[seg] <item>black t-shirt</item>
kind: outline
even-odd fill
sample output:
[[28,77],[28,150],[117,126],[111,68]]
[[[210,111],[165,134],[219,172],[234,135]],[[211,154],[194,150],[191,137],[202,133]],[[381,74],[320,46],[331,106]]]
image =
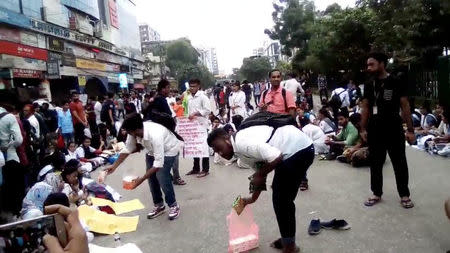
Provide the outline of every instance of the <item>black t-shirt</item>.
[[172,114],[172,113],[169,106],[165,96],[158,94],[154,99],[152,103],[150,103],[144,114],[145,116],[143,117],[147,120],[154,120],[153,117],[152,112],[156,112],[168,114],[170,117]]
[[377,115],[380,117],[384,117],[391,118],[394,116],[399,116],[400,110],[400,98],[407,96],[407,83],[403,80],[392,75],[390,75],[384,79],[375,79],[365,84],[364,89],[364,98],[368,99],[371,110],[371,114],[373,114],[373,106],[377,105]]

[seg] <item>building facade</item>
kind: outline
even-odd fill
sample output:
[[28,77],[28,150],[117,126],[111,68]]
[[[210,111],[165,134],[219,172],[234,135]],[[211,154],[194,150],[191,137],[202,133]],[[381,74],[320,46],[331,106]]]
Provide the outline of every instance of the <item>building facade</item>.
[[216,49],[214,48],[196,48],[199,54],[199,61],[208,68],[209,71],[214,75],[219,75],[219,70],[217,58]]
[[159,41],[161,40],[160,35],[156,30],[152,29],[149,25],[145,24],[141,24],[140,26],[139,24],[140,39],[141,43],[144,42],[155,41]]
[[42,97],[58,102],[68,98],[71,90],[78,90],[92,96],[104,95],[108,91],[116,91],[123,87],[137,83],[143,78],[144,67],[139,38],[139,30],[135,14],[136,4],[129,0],[44,0],[40,1],[22,0],[1,0],[0,5],[0,81],[5,89],[15,89],[22,100],[27,101]]

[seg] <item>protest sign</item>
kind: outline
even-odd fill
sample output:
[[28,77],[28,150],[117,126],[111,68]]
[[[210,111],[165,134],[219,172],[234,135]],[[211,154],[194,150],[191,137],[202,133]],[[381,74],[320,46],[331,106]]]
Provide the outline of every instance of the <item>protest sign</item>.
[[209,148],[207,144],[207,137],[208,135],[206,126],[201,122],[197,119],[190,120],[186,117],[177,118],[177,128],[176,130],[179,135],[183,137],[184,141],[183,158],[203,157],[209,157]]

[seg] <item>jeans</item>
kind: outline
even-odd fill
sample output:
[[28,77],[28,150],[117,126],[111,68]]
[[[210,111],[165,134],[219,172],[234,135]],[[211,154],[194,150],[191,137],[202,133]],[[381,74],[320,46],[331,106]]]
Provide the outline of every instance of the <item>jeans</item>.
[[[209,157],[203,157],[202,160],[202,171],[205,172],[209,172]],[[193,171],[200,171],[200,158],[194,158],[194,164]]]
[[83,142],[84,136],[84,132],[85,126],[81,123],[76,123],[75,125],[74,123],[75,140],[77,144],[81,144]]
[[401,119],[398,115],[396,118],[381,118],[376,115],[369,121],[368,136],[371,182],[371,190],[375,196],[381,197],[383,193],[382,189],[383,185],[383,177],[382,170],[386,157],[386,153],[388,153],[391,160],[394,171],[398,192],[400,197],[410,197],[410,192],[408,186],[409,176],[405,150],[405,137]]
[[179,155],[180,154],[176,155],[174,161],[172,169],[173,174],[173,178],[175,179],[179,179],[180,178],[179,167]]
[[72,133],[62,133],[62,134],[66,147],[68,147],[69,142],[73,141],[74,139],[74,134]]
[[314,145],[309,146],[309,147],[299,151],[289,158],[285,160],[275,169],[275,173],[272,184],[273,193],[272,198],[273,205],[282,239],[284,244],[294,243],[295,241],[296,228],[295,207],[294,201],[296,197],[302,180],[306,177],[306,173],[308,169],[313,162],[314,158]]
[[[164,205],[164,201],[163,199],[162,192],[164,192],[165,197],[165,201],[170,208],[177,205],[175,194],[172,181],[172,177],[170,171],[173,166],[176,156],[172,157],[165,156],[164,159],[164,163],[163,168],[161,168],[148,179],[148,181],[153,200],[154,205],[160,207]],[[147,170],[153,168],[154,157],[149,155],[146,155]]]

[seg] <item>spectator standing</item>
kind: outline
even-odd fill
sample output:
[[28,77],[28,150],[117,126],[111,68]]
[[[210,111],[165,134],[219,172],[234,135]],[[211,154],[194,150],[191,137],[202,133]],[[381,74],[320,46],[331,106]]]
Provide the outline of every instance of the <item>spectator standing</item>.
[[98,125],[102,123],[101,117],[102,103],[103,105],[104,100],[103,96],[99,96],[98,99],[99,100],[94,101],[94,108],[96,120],[96,124]]
[[300,83],[296,80],[296,76],[294,73],[290,73],[289,75],[289,79],[284,82],[284,84],[283,88],[284,88],[292,94],[293,96],[294,101],[296,104],[300,102],[301,101],[297,101],[297,94],[298,90],[300,92],[302,96],[306,93],[305,92],[302,87]]
[[77,144],[79,144],[83,141],[84,137],[84,130],[87,126],[88,128],[88,123],[83,105],[79,98],[79,93],[77,92],[73,92],[72,95],[72,101],[69,106],[74,126],[74,130],[75,140]]
[[333,112],[333,116],[335,120],[335,124],[337,125],[337,114],[341,111],[348,113],[348,106],[350,106],[350,100],[348,91],[345,88],[339,87],[335,89],[334,89],[331,94],[331,98],[329,102],[329,104],[331,107]]
[[32,128],[33,129],[31,129],[34,135],[34,138],[39,139],[40,139],[40,126],[38,121],[35,115],[34,109],[32,105],[25,105],[23,109],[23,113],[24,117],[30,124]]
[[[200,80],[196,79],[191,79],[189,82],[189,89],[190,93],[188,96],[188,108],[189,120],[196,120],[202,125],[204,133],[208,133],[209,122],[208,118],[211,112],[211,108],[210,101],[201,89],[201,84]],[[209,175],[209,150],[206,138],[198,141],[202,142],[203,148],[205,151],[205,157],[202,157],[202,172],[200,172],[200,157],[194,158],[194,164],[193,169],[186,175],[192,175],[199,174],[196,176],[200,178]]]
[[321,103],[325,98],[325,101],[328,101],[327,81],[326,76],[324,75],[319,74],[317,82],[318,82],[319,95]]
[[25,195],[25,172],[16,150],[23,142],[23,138],[19,124],[15,116],[11,113],[15,105],[14,95],[1,89],[0,98],[0,150],[5,160],[5,164],[2,169],[3,184],[0,190],[0,211],[3,211],[18,215],[21,208],[21,201]]
[[73,123],[71,114],[69,108],[69,102],[67,101],[68,102],[64,102],[62,111],[58,111],[58,130],[62,135],[64,139],[66,147],[67,147],[68,143],[73,141],[74,135],[73,133],[74,131]]
[[184,115],[184,107],[182,105],[182,99],[181,97],[177,97],[176,99],[176,103],[173,105],[173,109],[176,114],[176,116],[177,118],[185,116]]
[[117,103],[118,119],[120,119],[121,114],[124,119],[125,114],[124,116],[124,104],[123,95],[121,94],[117,100]]
[[280,70],[275,69],[269,72],[269,76],[270,80],[271,88],[263,92],[259,106],[263,111],[266,110],[270,112],[282,114],[290,114],[295,118],[295,110],[296,108],[293,96],[290,92],[281,87],[280,85],[282,78],[282,74]]
[[96,101],[94,97],[89,97],[91,98],[88,98],[85,108],[86,110],[87,118],[90,130],[95,133],[96,132],[98,131],[97,127],[96,118],[95,107],[95,103]]
[[242,87],[242,91],[243,91],[246,97],[245,104],[249,103],[251,98],[252,90],[252,88],[251,83],[250,83],[246,80],[244,80],[243,83]]
[[142,111],[142,105],[141,100],[140,100],[138,95],[134,92],[131,92],[131,101],[135,106],[137,113],[139,113],[139,115]]
[[127,115],[133,113],[137,113],[136,106],[135,108],[134,102],[133,104],[130,100],[130,98],[127,94],[125,97],[124,95],[124,105],[125,115]]
[[234,115],[239,115],[243,117],[244,119],[247,117],[246,108],[246,94],[241,89],[241,88],[238,81],[232,85],[232,90],[233,90],[229,97],[229,102],[231,113],[230,111],[230,115],[231,119]]
[[101,116],[101,120],[105,123],[107,127],[110,131],[113,137],[114,136],[115,138],[116,134],[115,121],[117,121],[116,117],[115,106],[113,99],[115,95],[111,92],[109,92],[108,95],[108,99],[106,99],[102,106]]
[[256,82],[254,85],[254,90],[253,95],[254,93],[255,104],[257,105],[259,102],[260,97],[262,90],[262,86],[261,82]]
[[[412,208],[414,205],[410,198],[410,193],[408,185],[409,176],[407,162],[405,152],[405,136],[400,116],[400,108],[403,120],[407,127],[406,140],[411,144],[415,142],[414,129],[412,123],[412,119],[407,94],[407,84],[405,80],[401,80],[390,74],[386,71],[388,58],[384,53],[370,53],[367,62],[367,71],[374,76],[374,80],[364,85],[364,95],[362,103],[361,124],[361,136],[364,141],[368,141],[369,148],[371,179],[371,188],[373,195],[364,204],[371,207],[381,201],[383,181],[382,171],[386,156],[386,152],[388,152],[394,169],[398,192],[401,199],[400,203],[405,208]],[[377,105],[377,113],[373,114],[373,106]]]
[[55,110],[49,109],[49,103],[45,102],[42,105],[41,112],[41,116],[42,114],[45,123],[47,127],[49,132],[55,132],[57,128],[57,114]]

